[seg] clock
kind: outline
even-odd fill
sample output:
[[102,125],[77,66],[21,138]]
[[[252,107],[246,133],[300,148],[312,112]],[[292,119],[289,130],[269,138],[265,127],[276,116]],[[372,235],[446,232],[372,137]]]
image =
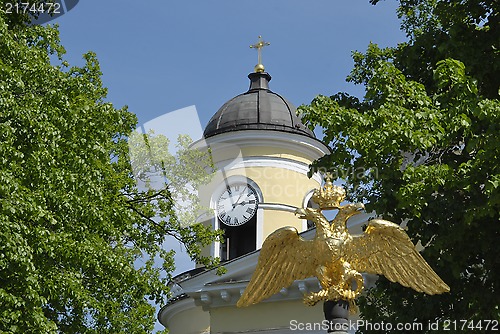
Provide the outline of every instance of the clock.
[[217,214],[220,221],[229,226],[239,226],[244,224],[254,217],[257,210],[258,203],[257,202],[257,194],[254,188],[243,182],[228,184],[217,201]]

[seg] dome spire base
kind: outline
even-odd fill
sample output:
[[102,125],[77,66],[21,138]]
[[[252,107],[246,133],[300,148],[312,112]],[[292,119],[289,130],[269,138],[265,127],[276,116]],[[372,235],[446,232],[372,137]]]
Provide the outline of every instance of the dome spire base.
[[264,65],[260,64],[257,64],[254,68],[254,72],[257,73],[261,73],[265,72],[265,68]]
[[269,90],[269,82],[271,79],[271,75],[270,75],[266,72],[259,72],[255,71],[257,72],[251,73],[247,76],[250,80],[250,86],[248,91],[258,90],[260,89]]

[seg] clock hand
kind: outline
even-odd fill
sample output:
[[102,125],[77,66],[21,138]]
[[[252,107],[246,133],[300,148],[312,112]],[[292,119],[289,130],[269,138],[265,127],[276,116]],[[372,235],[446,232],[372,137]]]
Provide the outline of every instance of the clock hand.
[[241,193],[240,194],[238,198],[233,205],[233,209],[234,208],[238,205],[240,204],[238,203],[244,193],[244,192],[247,188],[247,186],[245,186],[245,187]]
[[245,205],[250,203],[248,202],[244,201],[242,202],[233,204],[233,210],[236,206],[241,205]]

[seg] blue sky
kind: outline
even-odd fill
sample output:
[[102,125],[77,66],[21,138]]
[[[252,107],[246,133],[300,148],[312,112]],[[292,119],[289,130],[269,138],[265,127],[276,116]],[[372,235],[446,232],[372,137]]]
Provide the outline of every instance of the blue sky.
[[[353,65],[351,54],[354,50],[364,51],[370,41],[383,46],[393,46],[406,39],[400,30],[396,12],[397,1],[386,0],[373,7],[367,0],[271,0],[264,1],[206,0],[167,1],[163,0],[136,1],[123,0],[83,0],[71,11],[51,22],[59,24],[61,40],[67,51],[65,58],[72,65],[83,65],[82,53],[95,51],[101,65],[104,86],[108,88],[108,99],[118,108],[126,105],[138,116],[139,126],[152,123],[154,119],[177,128],[196,127],[199,134],[210,118],[227,100],[247,90],[249,82],[247,77],[257,62],[257,52],[249,48],[261,36],[272,45],[263,50],[263,62],[272,77],[270,88],[285,97],[297,106],[309,103],[317,94],[330,95],[342,91],[362,97],[364,88],[347,83],[345,79]],[[179,259],[177,274],[192,266],[182,255]],[[198,113],[198,119],[193,119],[193,111]],[[168,135],[171,127],[162,132]]]
[[263,62],[272,77],[271,89],[283,95],[296,105],[310,102],[317,94],[331,95],[339,91],[347,91],[355,95],[362,95],[363,89],[344,82],[352,66],[351,51],[365,49],[370,41],[383,46],[390,46],[405,40],[395,13],[396,0],[383,1],[376,6],[370,5],[368,0],[291,0],[243,1],[227,0],[195,1],[191,0],[177,1],[81,0],[74,9],[54,21],[60,25],[62,43],[66,48],[68,61],[75,65],[83,65],[82,54],[90,50],[96,52],[102,68],[104,85],[109,89],[108,99],[118,107],[125,105],[137,115],[141,124],[165,113],[192,105],[197,107],[202,127],[225,101],[248,89],[247,74],[251,72],[257,61],[257,52],[248,46],[256,42],[259,34],[272,45],[263,51]]

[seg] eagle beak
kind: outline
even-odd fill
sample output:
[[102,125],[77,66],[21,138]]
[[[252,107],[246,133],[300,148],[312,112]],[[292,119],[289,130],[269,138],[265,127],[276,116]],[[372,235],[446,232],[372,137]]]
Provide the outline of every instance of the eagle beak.
[[365,208],[364,204],[360,203],[357,203],[356,205],[357,207],[355,213],[358,214],[363,212],[364,210],[365,212]]
[[303,208],[299,208],[295,210],[295,215],[297,215],[302,219],[306,218],[306,212]]

